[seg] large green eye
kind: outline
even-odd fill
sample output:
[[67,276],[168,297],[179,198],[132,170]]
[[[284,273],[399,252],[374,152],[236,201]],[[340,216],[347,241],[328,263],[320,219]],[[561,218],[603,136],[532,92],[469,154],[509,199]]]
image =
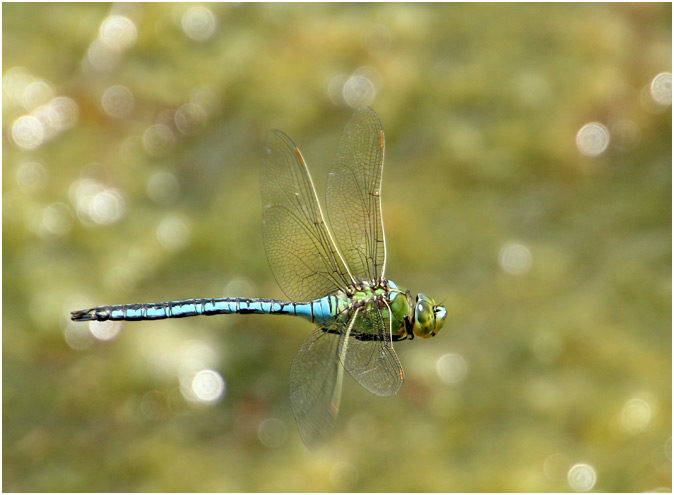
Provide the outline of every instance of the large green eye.
[[414,326],[413,330],[415,335],[424,338],[429,338],[435,336],[442,327],[447,313],[445,307],[436,305],[434,300],[423,293],[419,293],[415,304],[414,319]]

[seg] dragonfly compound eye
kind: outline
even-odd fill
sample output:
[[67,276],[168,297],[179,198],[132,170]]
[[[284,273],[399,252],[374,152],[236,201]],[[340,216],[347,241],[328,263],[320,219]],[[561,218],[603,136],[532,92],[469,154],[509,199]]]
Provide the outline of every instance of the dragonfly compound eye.
[[442,326],[446,315],[446,311],[444,307],[436,305],[433,299],[422,293],[418,293],[417,300],[415,305],[414,328],[413,330],[415,335],[424,338],[429,338],[435,336]]

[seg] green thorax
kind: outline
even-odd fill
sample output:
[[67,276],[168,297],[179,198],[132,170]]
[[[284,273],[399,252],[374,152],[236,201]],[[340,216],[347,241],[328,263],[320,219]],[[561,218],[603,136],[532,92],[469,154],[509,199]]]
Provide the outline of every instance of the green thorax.
[[[353,326],[352,332],[356,338],[361,338],[365,340],[369,338],[378,339],[377,335],[383,333],[379,313],[383,320],[384,328],[389,329],[389,323],[392,340],[403,340],[407,338],[413,338],[412,328],[413,314],[413,301],[409,291],[401,290],[391,281],[385,280],[377,285],[362,284],[350,295],[340,291],[330,294],[335,304],[334,313],[340,322],[345,320],[349,322],[355,311],[359,311]],[[379,311],[375,311],[377,307]]]

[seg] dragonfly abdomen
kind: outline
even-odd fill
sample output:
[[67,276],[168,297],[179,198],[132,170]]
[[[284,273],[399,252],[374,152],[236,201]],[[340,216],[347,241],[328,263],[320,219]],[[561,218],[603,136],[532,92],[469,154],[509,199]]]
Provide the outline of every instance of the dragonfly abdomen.
[[303,317],[311,321],[322,321],[331,316],[335,304],[332,300],[335,296],[328,296],[318,300],[302,303],[271,299],[249,298],[190,299],[186,300],[157,303],[144,303],[102,306],[71,312],[71,319],[75,321],[96,321],[119,320],[133,321],[188,317],[200,315],[237,314],[283,314]]

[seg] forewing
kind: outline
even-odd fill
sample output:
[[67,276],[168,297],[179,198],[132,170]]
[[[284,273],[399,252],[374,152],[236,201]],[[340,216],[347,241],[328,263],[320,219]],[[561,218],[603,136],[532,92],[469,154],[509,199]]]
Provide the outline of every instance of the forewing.
[[381,185],[384,155],[384,134],[380,119],[371,107],[362,107],[356,110],[346,125],[338,144],[335,161],[328,178],[326,200],[328,215],[336,243],[353,275],[361,279],[374,282],[384,277],[386,255],[384,231],[381,212]]
[[308,169],[299,150],[288,136],[277,130],[269,133],[264,143],[261,173],[261,187],[263,206],[263,238],[269,263],[278,284],[289,298],[296,301],[306,301],[320,298],[333,291],[351,285],[352,281],[339,255],[325,223]]
[[[342,333],[340,343],[339,355],[344,367],[353,378],[366,389],[377,396],[391,396],[396,394],[403,385],[403,370],[399,360],[393,348],[389,328],[390,322],[384,318],[379,308],[373,304],[367,310],[358,315],[349,332]],[[376,338],[367,340],[360,339],[355,336],[360,331],[364,334],[374,333]]]
[[337,356],[339,344],[339,334],[325,333],[322,329],[318,328],[308,336],[294,358],[291,368],[290,381],[290,394],[291,404],[301,438],[309,448],[315,449],[322,445],[332,432],[339,408],[343,377],[343,368]]

